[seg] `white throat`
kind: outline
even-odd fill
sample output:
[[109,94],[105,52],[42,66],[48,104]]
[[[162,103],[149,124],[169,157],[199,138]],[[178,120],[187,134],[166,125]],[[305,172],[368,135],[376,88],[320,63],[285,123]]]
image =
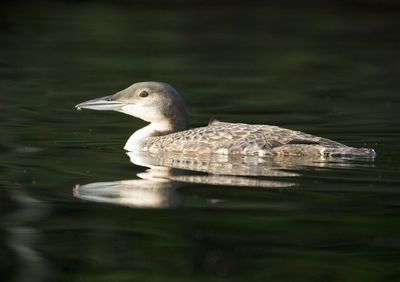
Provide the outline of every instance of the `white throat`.
[[147,138],[152,137],[165,135],[174,132],[174,128],[173,127],[170,123],[166,122],[162,122],[156,123],[152,122],[154,123],[151,123],[145,127],[138,130],[131,135],[124,147],[124,149],[128,151],[132,151],[137,150],[141,148],[141,145]]

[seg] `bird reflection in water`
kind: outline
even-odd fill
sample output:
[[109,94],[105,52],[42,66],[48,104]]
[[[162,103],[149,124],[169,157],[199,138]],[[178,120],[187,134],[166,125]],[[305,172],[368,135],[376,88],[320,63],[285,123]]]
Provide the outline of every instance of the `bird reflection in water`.
[[158,154],[146,152],[133,151],[127,153],[132,163],[139,166],[148,167],[146,171],[137,174],[139,179],[99,182],[76,186],[74,190],[74,196],[84,200],[116,204],[133,207],[145,207],[164,208],[184,205],[184,198],[176,189],[189,183],[230,186],[253,187],[259,187],[277,189],[293,189],[296,184],[294,177],[299,176],[299,172],[309,169],[316,168],[353,167],[354,163],[342,158],[330,158],[278,157],[262,158],[257,156],[235,155],[196,155],[168,152]]

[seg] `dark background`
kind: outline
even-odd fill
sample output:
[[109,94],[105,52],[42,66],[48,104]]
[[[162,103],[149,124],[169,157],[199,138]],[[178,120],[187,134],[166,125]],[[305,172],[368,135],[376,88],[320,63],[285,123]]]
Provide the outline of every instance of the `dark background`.
[[[69,1],[7,1],[0,4],[0,272],[2,281],[362,281],[400,281],[399,177],[400,5],[397,1],[350,1]],[[71,195],[75,184],[138,178],[135,174],[145,169],[130,163],[121,148],[131,133],[145,124],[141,121],[118,113],[75,111],[74,105],[83,101],[112,94],[136,82],[146,80],[165,81],[175,87],[189,105],[192,127],[204,125],[213,117],[223,121],[273,124],[331,138],[352,146],[374,148],[377,153],[376,161],[331,168],[299,168],[295,188],[284,190],[187,184],[176,192],[184,199],[180,206],[159,209],[126,207],[80,200]]]

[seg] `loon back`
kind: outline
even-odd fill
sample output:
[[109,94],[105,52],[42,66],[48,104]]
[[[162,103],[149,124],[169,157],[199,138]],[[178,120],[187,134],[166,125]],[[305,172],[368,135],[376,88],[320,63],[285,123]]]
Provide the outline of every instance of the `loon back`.
[[186,130],[162,136],[151,137],[144,140],[136,147],[130,148],[133,150],[139,150],[153,152],[163,151],[188,153],[207,154],[213,153],[220,154],[235,154],[269,156],[273,155],[322,156],[332,156],[336,155],[347,156],[359,156],[372,157],[376,153],[371,149],[350,147],[335,141],[301,132],[268,125],[255,125],[240,123],[231,123],[216,121],[212,121],[208,126]]

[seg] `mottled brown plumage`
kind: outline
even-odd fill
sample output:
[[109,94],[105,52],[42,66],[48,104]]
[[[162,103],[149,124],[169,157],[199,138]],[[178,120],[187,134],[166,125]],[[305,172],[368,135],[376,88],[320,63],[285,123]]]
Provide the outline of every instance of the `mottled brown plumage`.
[[231,123],[214,121],[207,126],[191,129],[161,136],[150,137],[142,141],[140,145],[140,150],[152,152],[163,151],[189,153],[208,154],[212,153],[221,154],[239,154],[264,156],[273,155],[301,155],[305,156],[313,155],[317,156],[322,155],[328,156],[335,155],[359,155],[372,154],[371,149],[355,148],[349,147],[343,144],[324,138],[275,126],[263,125],[255,125],[240,123]]

